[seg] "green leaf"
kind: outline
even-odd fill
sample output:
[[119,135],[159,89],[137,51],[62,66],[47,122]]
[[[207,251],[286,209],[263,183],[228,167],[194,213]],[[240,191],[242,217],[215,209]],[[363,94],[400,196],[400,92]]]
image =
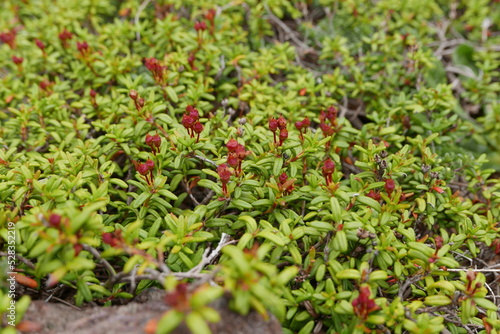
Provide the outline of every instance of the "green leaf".
[[447,296],[443,295],[432,295],[434,296],[429,296],[425,297],[424,302],[426,304],[432,306],[443,306],[448,305],[451,303],[451,299]]
[[332,216],[335,222],[339,223],[341,221],[342,217],[342,210],[339,203],[337,198],[333,197],[330,199],[330,203]]
[[249,271],[251,269],[250,266],[243,253],[240,249],[233,245],[227,245],[222,249],[222,253],[227,255],[231,258],[232,258],[231,264],[237,267],[241,273],[245,273]]
[[81,293],[85,300],[89,302],[92,301],[92,295],[91,291],[89,287],[83,279],[79,279],[76,284],[79,292]]
[[337,271],[336,277],[339,279],[356,279],[356,280],[361,278],[361,274],[359,270],[353,269],[345,269],[338,272]]
[[494,303],[491,301],[484,298],[481,298],[477,297],[479,298],[474,298],[474,300],[478,306],[479,306],[485,309],[493,311],[498,311],[498,306]]
[[233,199],[231,202],[236,208],[244,210],[250,210],[253,208],[252,205],[245,201],[238,199]]
[[270,231],[265,230],[263,231],[262,231],[257,234],[257,237],[261,237],[266,239],[278,246],[285,246],[285,244],[283,240],[278,236],[272,232]]
[[361,195],[356,198],[357,202],[362,203],[360,204],[366,205],[372,208],[378,212],[382,211],[381,210],[381,207],[379,203],[375,200],[371,198],[366,196]]
[[308,226],[315,228],[321,231],[331,231],[335,229],[333,225],[330,223],[318,221],[314,221],[312,222],[308,222],[307,225]]
[[178,101],[178,97],[176,93],[172,87],[166,85],[165,90],[168,96],[172,102],[177,103]]
[[465,66],[471,69],[476,73],[478,72],[477,66],[476,66],[473,58],[475,52],[474,47],[471,46],[466,44],[461,44],[456,47],[454,52],[452,55],[452,59],[454,64],[458,65]]
[[143,192],[145,193],[141,193],[131,204],[131,205],[133,208],[137,208],[143,205],[145,201],[149,199],[152,195],[152,194],[148,192]]
[[183,320],[185,315],[181,312],[174,309],[171,309],[163,316],[158,324],[156,331],[156,334],[166,334],[170,333],[178,327]]

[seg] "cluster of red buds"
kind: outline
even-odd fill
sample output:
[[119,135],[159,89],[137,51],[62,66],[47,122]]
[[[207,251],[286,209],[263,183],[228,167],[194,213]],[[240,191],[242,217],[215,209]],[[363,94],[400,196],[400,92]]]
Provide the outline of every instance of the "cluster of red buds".
[[147,182],[151,187],[153,184],[153,175],[154,163],[152,160],[148,160],[144,163],[138,163],[134,161],[133,162],[137,171],[142,175],[144,176]]
[[280,192],[282,192],[286,195],[288,195],[292,193],[294,189],[294,183],[296,179],[289,179],[287,174],[285,173],[287,172],[284,172],[279,176],[278,181],[278,185]]
[[90,48],[87,42],[85,41],[81,42],[77,42],[77,49],[82,57],[85,58],[87,58],[90,53]]
[[45,51],[46,46],[45,45],[41,40],[37,39],[34,40],[36,45],[42,52],[44,57],[48,56],[47,55]]
[[142,98],[140,98],[138,92],[134,90],[130,90],[129,95],[130,98],[134,101],[137,111],[140,112],[144,106],[145,102],[146,101]]
[[[334,106],[330,106],[327,110],[326,112],[322,110],[319,117],[320,122],[319,127],[320,127],[322,131],[324,136],[327,137],[333,135],[337,126],[337,115],[338,111],[337,110]],[[330,125],[327,124],[326,121],[327,119],[330,123]]]
[[371,189],[366,196],[371,198],[377,201],[377,202],[381,200],[381,196],[379,192],[372,189]]
[[324,161],[322,168],[322,173],[325,178],[327,186],[328,186],[333,182],[332,177],[332,176],[335,171],[335,165],[334,161],[330,158],[328,158],[328,159]]
[[[282,146],[283,142],[288,138],[288,131],[286,128],[286,120],[282,115],[277,119],[273,118],[272,116],[269,120],[269,129],[274,132],[273,133],[274,141],[275,145],[280,146]],[[277,142],[276,132],[279,128],[279,142]]]
[[197,137],[196,143],[197,142],[199,141],[200,133],[203,131],[204,127],[200,122],[199,119],[199,111],[194,107],[190,105],[186,106],[186,111],[182,119],[182,124],[187,130],[191,138],[193,138],[196,133]]
[[15,30],[11,30],[9,31],[0,33],[0,41],[8,45],[11,49],[15,49],[16,47],[16,32]]
[[159,153],[161,144],[161,137],[157,134],[156,134],[152,136],[149,134],[147,134],[145,139],[145,143],[152,149],[154,155],[156,155],[156,153]]
[[203,31],[207,29],[207,26],[205,22],[203,21],[196,21],[194,25],[194,29],[198,32]]
[[352,301],[353,309],[356,316],[363,321],[365,321],[370,313],[381,308],[375,303],[374,299],[370,298],[371,291],[369,285],[362,285],[360,288],[358,297]]
[[117,247],[121,246],[125,244],[125,240],[123,238],[121,234],[121,230],[116,230],[115,232],[111,233],[102,233],[102,241],[107,244],[113,247]]
[[164,85],[166,80],[165,73],[165,66],[161,65],[159,60],[153,57],[149,58],[144,58],[144,64],[147,69],[151,72],[155,81],[159,84]]
[[302,142],[304,139],[303,135],[305,131],[310,125],[311,123],[308,117],[307,117],[300,121],[296,121],[295,123],[295,127],[299,130],[300,134],[300,138]]
[[219,176],[222,183],[222,190],[225,197],[229,197],[228,189],[227,188],[227,184],[229,181],[232,174],[232,172],[229,167],[228,168],[227,164],[222,164],[217,167],[217,172]]
[[200,49],[203,39],[203,30],[204,32],[207,28],[207,26],[205,22],[203,21],[196,21],[194,24],[194,29],[196,30],[197,34],[198,49],[199,47]]
[[58,35],[58,36],[61,43],[64,48],[68,48],[69,46],[68,41],[72,39],[73,38],[73,34],[65,29]]
[[240,144],[234,139],[230,139],[226,145],[229,152],[227,160],[227,164],[232,167],[236,170],[236,176],[241,175],[242,171],[242,163],[245,158],[250,152],[246,150],[244,145]]

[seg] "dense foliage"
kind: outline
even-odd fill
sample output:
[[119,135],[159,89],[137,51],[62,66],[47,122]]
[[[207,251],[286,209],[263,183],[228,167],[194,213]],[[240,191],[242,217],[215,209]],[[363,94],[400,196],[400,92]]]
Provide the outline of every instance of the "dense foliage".
[[[56,297],[78,305],[107,305],[122,303],[149,286],[162,286],[171,292],[166,301],[173,307],[156,327],[159,333],[168,332],[183,320],[200,334],[208,331],[206,323],[220,318],[207,304],[225,292],[231,294],[233,308],[244,315],[250,308],[279,317],[285,333],[441,333],[495,333],[500,330],[498,273],[500,202],[500,106],[498,102],[500,56],[499,1],[392,0],[234,1],[221,0],[95,1],[6,0],[0,3],[0,232],[3,251],[0,264],[7,272],[7,232],[15,226],[18,293],[18,313],[24,312],[30,298]],[[10,304],[6,285],[0,298],[0,313]]]

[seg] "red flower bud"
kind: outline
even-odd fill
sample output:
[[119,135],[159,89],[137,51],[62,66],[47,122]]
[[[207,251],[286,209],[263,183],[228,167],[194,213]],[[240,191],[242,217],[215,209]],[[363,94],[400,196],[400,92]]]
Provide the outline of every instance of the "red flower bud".
[[217,171],[218,174],[220,178],[223,183],[224,184],[228,182],[230,180],[231,172],[226,164],[222,164],[218,166]]
[[191,111],[193,111],[195,109],[192,105],[188,105],[185,110],[186,110],[187,113],[191,113]]
[[147,175],[149,171],[148,166],[145,164],[138,164],[136,168],[138,172],[142,175]]
[[379,201],[381,198],[380,194],[376,192],[375,192],[372,188],[366,196],[371,198],[377,201]]
[[154,162],[152,160],[148,159],[144,164],[146,167],[148,171],[150,171],[154,169]]
[[328,174],[330,175],[334,173],[335,169],[335,164],[331,158],[328,158],[328,159],[324,161],[322,169],[323,175]]
[[278,129],[278,124],[277,120],[273,117],[272,116],[269,120],[269,129],[274,132],[275,131]]
[[77,42],[77,47],[78,51],[83,55],[86,54],[89,50],[89,46],[87,42],[85,41],[81,42]]
[[189,113],[189,115],[195,119],[197,121],[199,118],[199,111],[195,108],[193,108]]
[[436,246],[436,250],[438,250],[442,248],[443,244],[444,241],[442,237],[438,235],[437,234],[434,238],[435,246]]
[[21,63],[25,60],[22,57],[12,56],[12,61],[17,65],[23,64]]
[[49,81],[46,79],[41,82],[40,83],[39,85],[41,89],[46,90],[55,83]]
[[37,39],[35,39],[35,43],[38,48],[39,48],[43,51],[45,49],[45,45],[41,40]]
[[132,100],[136,101],[136,100],[138,97],[139,96],[137,91],[135,90],[130,90],[129,95],[129,96]]
[[238,156],[239,159],[241,160],[245,159],[245,158],[250,152],[245,150],[245,146],[240,144],[239,144],[236,149],[236,151],[235,151]]
[[56,214],[51,214],[49,218],[48,222],[51,227],[59,228],[59,225],[60,227],[62,217],[60,215]]
[[73,35],[72,33],[66,30],[66,27],[58,36],[59,38],[63,43],[67,41],[65,40],[69,40],[72,39]]
[[476,272],[472,271],[473,270],[468,270],[466,276],[467,280],[471,282],[471,281],[475,280],[477,276]]
[[187,129],[191,129],[196,121],[192,116],[184,114],[182,120],[182,122],[183,126]]
[[107,244],[113,247],[117,246],[118,242],[118,241],[115,236],[111,233],[103,233],[102,236],[102,241]]
[[146,145],[151,146],[152,144],[152,140],[153,136],[152,136],[148,134],[147,133],[145,140],[145,144],[148,144]]
[[338,112],[336,108],[334,106],[330,106],[328,109],[328,117],[331,121],[331,118],[335,118],[336,117]]
[[239,160],[237,155],[233,153],[230,153],[227,159],[227,164],[231,166],[232,167],[237,167],[239,163]]
[[295,127],[300,131],[303,127],[303,122],[301,121],[296,121],[295,123]]
[[230,139],[226,145],[227,149],[228,147],[229,152],[235,152],[238,147],[239,144],[238,143],[235,139]]
[[196,21],[194,25],[194,29],[197,31],[203,31],[207,29],[207,26],[205,22],[203,21]]
[[16,37],[16,33],[14,29],[10,31],[4,33],[0,33],[0,41],[1,41],[6,44],[8,44],[11,49],[15,49],[16,45],[15,41]]
[[199,134],[203,131],[204,127],[199,121],[197,122],[193,125],[193,131],[198,134]]
[[137,101],[137,105],[141,108],[144,106],[145,102],[144,98],[139,98]]
[[95,98],[97,94],[97,92],[95,90],[91,89],[89,95],[90,93],[91,98]]
[[387,179],[384,186],[386,191],[388,195],[392,195],[391,194],[395,188],[395,184],[394,180],[390,179]]
[[144,60],[144,64],[146,68],[152,72],[159,71],[157,70],[162,70],[162,67],[157,58],[152,57],[150,58],[145,58]]
[[277,119],[278,127],[281,129],[285,129],[286,127],[286,120],[282,115]]
[[303,119],[302,122],[302,126],[303,128],[307,128],[309,127],[311,123],[308,117],[307,117]]
[[279,180],[280,184],[284,184],[288,178],[288,174],[287,176],[286,172],[284,172],[279,176]]
[[324,136],[326,137],[330,136],[334,134],[334,129],[325,123],[320,123],[319,126],[320,127],[322,131]]
[[213,23],[216,13],[215,9],[212,8],[208,10],[208,11],[205,15],[205,17],[208,21]]
[[155,134],[155,135],[151,137],[153,138],[151,140],[153,145],[158,148],[161,146],[161,137],[157,134]]
[[355,314],[361,319],[366,320],[369,314],[370,313],[381,308],[376,304],[374,300],[370,298],[371,291],[369,286],[363,284],[360,288],[358,297],[352,301],[353,309]]
[[280,131],[279,137],[281,145],[283,142],[283,141],[287,139],[288,137],[288,130],[286,128],[282,128]]

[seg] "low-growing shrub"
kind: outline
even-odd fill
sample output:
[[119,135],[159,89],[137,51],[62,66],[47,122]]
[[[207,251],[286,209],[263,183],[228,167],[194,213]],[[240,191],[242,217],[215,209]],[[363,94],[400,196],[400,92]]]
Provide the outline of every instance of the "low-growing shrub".
[[[497,333],[500,329],[498,317],[498,277],[500,200],[499,43],[500,6],[497,1],[365,1],[361,0],[269,1],[134,0],[114,1],[6,1],[0,3],[0,220],[2,280],[0,312],[8,317],[10,301],[23,295],[17,302],[17,329],[28,327],[21,320],[29,298],[63,300],[78,306],[119,305],[150,286],[160,286],[170,291],[165,302],[173,307],[156,326],[157,333],[169,332],[183,321],[199,334],[210,331],[205,323],[221,320],[208,304],[225,293],[231,295],[231,308],[244,315],[254,308],[266,318],[271,313],[281,321],[284,333]],[[6,316],[1,325],[6,333],[15,331]],[[16,296],[10,294],[8,277],[17,281]]]

